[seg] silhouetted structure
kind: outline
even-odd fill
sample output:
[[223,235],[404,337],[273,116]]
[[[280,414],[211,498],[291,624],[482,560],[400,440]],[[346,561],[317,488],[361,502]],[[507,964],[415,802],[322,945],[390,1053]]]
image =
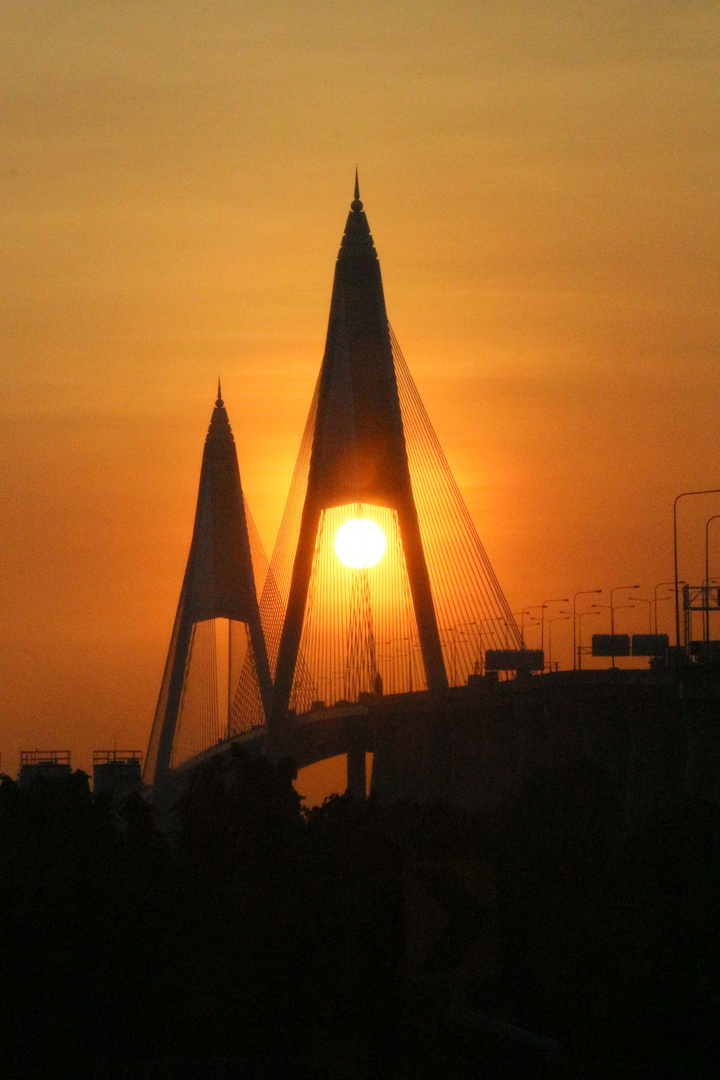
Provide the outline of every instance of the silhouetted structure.
[[93,794],[98,795],[107,795],[118,805],[128,796],[141,788],[142,782],[141,768],[142,764],[142,753],[138,750],[102,750],[93,752]]
[[26,788],[38,777],[48,780],[68,780],[71,775],[71,754],[69,750],[36,750],[20,752],[20,770],[18,779],[21,787]]
[[[324,361],[321,371],[308,482],[276,672],[273,719],[283,719],[289,705],[322,512],[337,506],[355,506],[361,519],[363,504],[387,506],[396,512],[428,686],[442,692],[447,682],[431,588],[411,481],[379,264],[356,181],[356,189],[336,267]],[[368,676],[374,681],[376,673],[372,643]]]
[[217,742],[221,734],[219,724],[217,662],[214,619],[229,619],[228,652],[232,653],[233,623],[242,623],[245,638],[239,677],[233,693],[232,655],[228,660],[228,731],[250,719],[250,724],[262,724],[270,704],[271,679],[259,612],[246,508],[242,491],[235,444],[218,383],[218,395],[205,443],[192,541],[142,778],[147,784],[161,784],[169,769]]
[[[275,679],[270,735],[274,738],[290,707],[304,713],[316,702],[357,701],[383,684],[385,693],[426,689],[439,694],[480,668],[486,646],[522,648],[517,627],[448,467],[388,321],[379,262],[359,193],[357,183],[336,265],[325,353],[261,607]],[[381,527],[387,539],[385,554],[376,564],[345,567],[332,549],[341,526],[351,519],[370,520]],[[274,616],[279,600],[287,607],[279,641]]]
[[[221,737],[246,739],[267,718],[265,752],[282,756],[297,742],[287,728],[288,718],[324,704],[341,708],[356,702],[361,710],[381,695],[426,691],[438,696],[481,670],[486,649],[522,651],[521,635],[463,501],[388,321],[379,262],[355,178],[355,192],[336,265],[325,352],[270,569],[265,577],[260,609],[266,647],[257,620],[250,555],[234,447],[222,401],[218,401],[206,446],[193,542],[144,774],[151,783],[170,768],[213,748]],[[251,644],[264,711],[248,707],[248,678],[238,684],[247,704],[229,707],[227,730],[221,731],[213,701],[217,652],[204,627],[219,616],[249,624]],[[338,547],[340,528],[350,523],[382,532],[384,547],[377,559],[345,558]],[[351,789],[364,794],[365,738],[351,736],[343,715],[338,726],[351,740],[339,751],[348,754]],[[192,651],[199,661],[197,679],[192,676]],[[328,741],[337,749],[337,731]]]

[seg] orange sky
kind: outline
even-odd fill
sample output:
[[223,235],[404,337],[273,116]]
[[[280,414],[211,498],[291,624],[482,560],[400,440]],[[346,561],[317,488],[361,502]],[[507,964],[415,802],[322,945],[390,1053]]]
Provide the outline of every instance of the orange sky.
[[[362,194],[380,256],[390,319],[513,610],[580,589],[640,582],[643,596],[672,575],[671,500],[687,488],[720,487],[719,195],[720,11],[717,2],[457,2],[323,3],[70,0],[62,5],[6,0],[0,15],[2,41],[2,321],[0,742],[3,769],[15,773],[20,747],[71,747],[75,765],[89,768],[93,747],[146,747],[190,537],[202,448],[219,371],[238,446],[243,483],[264,541],[272,547],[322,352],[336,255],[359,162]],[[685,504],[681,530],[681,577],[702,577],[705,520],[720,509],[720,496]],[[557,623],[555,656],[570,664],[569,633]],[[645,606],[621,616],[629,633],[646,628]],[[720,538],[716,536],[714,569],[720,576]]]

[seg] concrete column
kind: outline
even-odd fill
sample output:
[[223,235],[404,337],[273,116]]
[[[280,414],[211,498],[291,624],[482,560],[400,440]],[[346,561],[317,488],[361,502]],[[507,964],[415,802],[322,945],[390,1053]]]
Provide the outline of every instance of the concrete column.
[[347,761],[347,793],[351,794],[354,798],[363,799],[366,797],[366,757],[364,749],[353,749],[346,755]]

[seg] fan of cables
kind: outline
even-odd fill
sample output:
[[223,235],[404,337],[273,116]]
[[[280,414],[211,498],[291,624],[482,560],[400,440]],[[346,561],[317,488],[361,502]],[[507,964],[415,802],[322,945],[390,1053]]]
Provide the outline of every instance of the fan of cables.
[[[356,701],[362,693],[375,693],[381,684],[385,694],[422,690],[427,684],[396,510],[366,503],[351,503],[323,510],[317,535],[301,640],[290,705],[300,713],[316,702]],[[447,675],[451,685],[462,685],[470,674],[482,672],[485,650],[522,647],[519,630],[458,488],[398,344],[390,331],[413,493],[416,504]],[[275,673],[284,612],[289,592],[310,466],[320,383],[319,379],[307,420],[284,513],[262,595],[260,607],[271,667]],[[340,527],[349,521],[372,521],[385,536],[385,552],[375,564],[347,566],[338,555],[336,540]]]

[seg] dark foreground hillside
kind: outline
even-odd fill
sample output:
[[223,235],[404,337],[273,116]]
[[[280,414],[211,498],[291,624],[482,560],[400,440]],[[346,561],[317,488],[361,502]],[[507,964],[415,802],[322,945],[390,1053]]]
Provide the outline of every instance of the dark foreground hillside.
[[0,787],[0,1044],[3,1075],[192,1078],[317,1077],[699,1077],[716,1075],[720,1055],[720,813],[712,806],[689,802],[663,818],[627,828],[617,794],[606,777],[588,764],[527,783],[493,820],[468,820],[440,806],[358,804],[343,796],[303,814],[289,762],[275,767],[237,753],[201,768],[178,803],[171,835],[159,833],[153,808],[134,796],[117,816],[108,804],[92,796],[82,772],[63,783],[38,780],[25,791],[6,778]]

